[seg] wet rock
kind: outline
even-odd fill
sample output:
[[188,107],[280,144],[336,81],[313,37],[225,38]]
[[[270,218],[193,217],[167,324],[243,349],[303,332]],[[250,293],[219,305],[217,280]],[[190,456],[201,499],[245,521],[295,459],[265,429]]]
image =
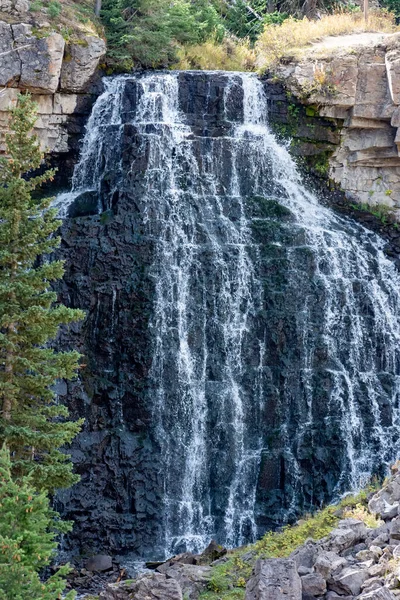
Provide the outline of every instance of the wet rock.
[[227,553],[227,549],[223,546],[212,540],[209,545],[199,556],[196,564],[209,564],[223,557]]
[[112,557],[108,555],[97,555],[88,559],[86,566],[86,570],[91,571],[97,572],[107,571],[113,568]]
[[245,600],[302,600],[302,591],[301,580],[296,569],[296,564],[293,560],[287,559],[270,559],[266,560],[258,560],[255,567],[254,572],[247,584],[246,591]]
[[100,600],[130,600],[134,597],[134,600],[183,600],[182,592],[178,583],[175,579],[169,579],[164,575],[155,573],[140,576],[136,581],[129,581],[107,585],[105,590],[99,596]]

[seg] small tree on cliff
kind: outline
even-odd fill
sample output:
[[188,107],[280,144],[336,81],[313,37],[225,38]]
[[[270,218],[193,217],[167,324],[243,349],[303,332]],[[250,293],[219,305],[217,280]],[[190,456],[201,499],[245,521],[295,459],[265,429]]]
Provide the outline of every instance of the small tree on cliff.
[[[57,546],[55,539],[57,532],[54,528],[54,523],[59,524],[58,531],[68,531],[69,523],[58,523],[56,514],[49,508],[49,501],[45,492],[37,493],[27,477],[17,484],[11,474],[11,462],[9,452],[5,445],[0,450],[0,508],[1,512],[0,525],[0,600],[53,600],[60,598],[65,588],[65,582],[63,578],[69,571],[68,566],[61,567],[56,574],[45,581],[40,580],[38,572],[50,563],[55,554]],[[64,600],[72,600],[76,594],[71,591]]]
[[30,96],[20,96],[17,106],[11,111],[10,128],[11,132],[6,138],[7,157],[0,158],[0,444],[6,442],[11,452],[13,475],[17,478],[30,474],[37,488],[50,491],[60,487],[68,487],[77,480],[68,457],[59,449],[71,441],[80,429],[81,422],[69,422],[67,408],[56,403],[52,387],[58,378],[72,378],[77,371],[79,355],[75,352],[57,352],[46,344],[56,337],[60,325],[79,320],[83,317],[82,312],[68,308],[56,302],[57,296],[50,288],[51,283],[63,277],[63,262],[39,258],[49,256],[60,243],[60,238],[54,235],[61,223],[56,217],[56,211],[50,208],[50,199],[38,199],[32,195],[39,186],[54,176],[53,170],[27,180],[25,175],[39,168],[43,158],[37,137],[31,133],[37,116]]

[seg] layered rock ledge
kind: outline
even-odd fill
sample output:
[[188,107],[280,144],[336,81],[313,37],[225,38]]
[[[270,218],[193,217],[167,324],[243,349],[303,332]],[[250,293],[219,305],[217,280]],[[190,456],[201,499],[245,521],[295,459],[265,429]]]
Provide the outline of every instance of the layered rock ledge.
[[76,31],[65,33],[65,27],[52,25],[41,17],[37,19],[29,9],[30,3],[26,0],[0,0],[0,152],[4,151],[4,137],[7,131],[9,115],[8,109],[15,104],[20,92],[30,92],[37,103],[39,116],[35,128],[44,151],[52,154],[54,158],[78,151],[78,140],[82,134],[85,122],[101,85],[98,69],[99,64],[106,52],[105,42],[94,32]]
[[330,176],[346,194],[349,200],[369,204],[384,204],[400,214],[400,34],[358,34],[325,39],[308,50],[299,58],[294,57],[278,67],[273,80],[278,78],[294,99],[307,107],[306,114],[311,118],[315,115],[325,120],[326,136],[321,136],[321,126],[317,126],[314,134],[312,123],[306,133],[311,143],[301,145],[298,153],[306,156],[329,152],[331,156],[329,162]]

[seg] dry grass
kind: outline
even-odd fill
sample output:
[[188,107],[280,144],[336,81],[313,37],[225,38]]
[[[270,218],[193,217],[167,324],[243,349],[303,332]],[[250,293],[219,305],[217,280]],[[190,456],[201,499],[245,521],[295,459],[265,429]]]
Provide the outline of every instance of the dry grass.
[[370,32],[380,32],[391,33],[397,30],[393,15],[385,11],[371,12],[368,23],[365,23],[362,13],[352,13],[340,12],[330,15],[323,16],[320,20],[312,21],[305,18],[299,22],[291,17],[278,26],[267,24],[256,45],[257,65],[262,71],[268,69],[285,57],[293,55],[300,49],[327,36],[335,36],[353,33]]
[[189,46],[180,49],[179,54],[179,62],[172,68],[185,70],[190,69],[213,70],[242,71],[251,71],[255,69],[256,56],[254,51],[247,41],[240,41],[228,37],[221,43],[210,40],[202,44]]
[[247,40],[238,40],[233,37],[226,38],[221,44],[211,40],[199,45],[188,46],[179,50],[179,61],[173,68],[180,69],[193,69],[243,71],[252,71],[257,69],[264,71],[272,67],[285,57],[295,56],[303,49],[327,36],[336,36],[354,33],[371,32],[393,33],[397,30],[393,15],[385,11],[371,11],[369,20],[367,25],[361,12],[352,13],[342,12],[324,16],[319,20],[313,21],[306,18],[302,20],[288,19],[280,25],[266,25],[254,49],[250,45]]
[[372,528],[376,528],[384,524],[384,522],[368,511],[366,507],[361,504],[357,504],[355,507],[344,512],[344,518],[351,518],[363,521],[367,527]]

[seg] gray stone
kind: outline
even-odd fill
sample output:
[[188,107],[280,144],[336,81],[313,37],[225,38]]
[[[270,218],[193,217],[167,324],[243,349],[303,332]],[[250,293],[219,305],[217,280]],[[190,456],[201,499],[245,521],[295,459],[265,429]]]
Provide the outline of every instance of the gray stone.
[[24,13],[28,12],[30,8],[30,4],[29,0],[16,0],[15,5],[15,11],[19,13]]
[[312,573],[312,568],[310,568],[300,565],[298,568],[298,574],[301,576],[306,575],[310,573]]
[[351,595],[352,596],[345,595],[347,596],[340,595],[333,591],[328,591],[326,595],[326,600],[334,600],[338,599],[343,600],[353,600],[355,596]]
[[15,86],[19,80],[21,73],[21,62],[18,54],[14,47],[14,41],[11,26],[8,24],[0,21],[0,86],[5,87],[10,85]]
[[100,554],[89,558],[86,564],[86,569],[89,571],[99,572],[106,571],[112,569],[112,560],[111,556],[105,555]]
[[347,565],[347,560],[333,552],[325,551],[318,554],[317,558],[314,565],[315,570],[323,576],[326,580],[330,577],[331,573],[336,571],[342,568]]
[[85,36],[81,43],[68,45],[67,50],[68,60],[64,61],[61,72],[61,89],[71,92],[81,92],[86,90],[88,83],[95,72],[101,59],[105,55],[106,49],[105,42],[100,38],[96,36]]
[[211,577],[212,568],[208,566],[195,565],[178,563],[174,563],[169,569],[165,571],[166,576],[175,579],[179,584],[186,600],[197,600],[202,592],[206,590]]
[[378,590],[374,590],[366,593],[361,594],[358,598],[358,600],[396,600],[396,596],[388,589],[386,588],[382,588]]
[[124,582],[112,584],[107,584],[105,590],[100,593],[99,600],[183,600],[182,592],[178,582],[174,579],[169,579],[164,575],[156,573],[141,575],[135,582]]
[[305,575],[301,578],[302,588],[303,592],[312,596],[319,596],[325,594],[327,588],[325,579],[318,573],[313,573]]
[[371,513],[379,515],[384,520],[391,519],[397,516],[399,507],[400,495],[400,476],[396,475],[378,492],[371,498],[368,504],[368,507]]
[[326,545],[328,550],[332,550],[337,553],[339,553],[351,547],[361,540],[365,539],[367,532],[365,524],[361,521],[354,519],[347,519],[339,522],[338,527],[331,532],[329,539]]
[[267,560],[258,560],[252,576],[248,582],[246,588],[245,600],[302,600],[302,589],[301,580],[297,572],[295,560],[286,559],[269,559]]
[[24,24],[11,25],[16,48],[21,64],[21,75],[19,84],[22,89],[28,89],[32,92],[41,93],[54,93],[57,89],[59,82],[64,51],[65,42],[63,38],[59,33],[53,32],[46,37],[40,38],[36,38],[32,33],[32,26]]
[[390,526],[390,538],[394,540],[400,540],[400,516],[398,516],[391,521]]
[[298,568],[301,567],[312,568],[318,553],[318,548],[314,541],[306,541],[303,545],[290,554],[290,558],[295,561]]
[[366,570],[355,567],[347,567],[338,574],[333,576],[329,581],[329,588],[340,594],[357,595],[361,592],[361,587],[365,580],[369,578],[368,572]]

